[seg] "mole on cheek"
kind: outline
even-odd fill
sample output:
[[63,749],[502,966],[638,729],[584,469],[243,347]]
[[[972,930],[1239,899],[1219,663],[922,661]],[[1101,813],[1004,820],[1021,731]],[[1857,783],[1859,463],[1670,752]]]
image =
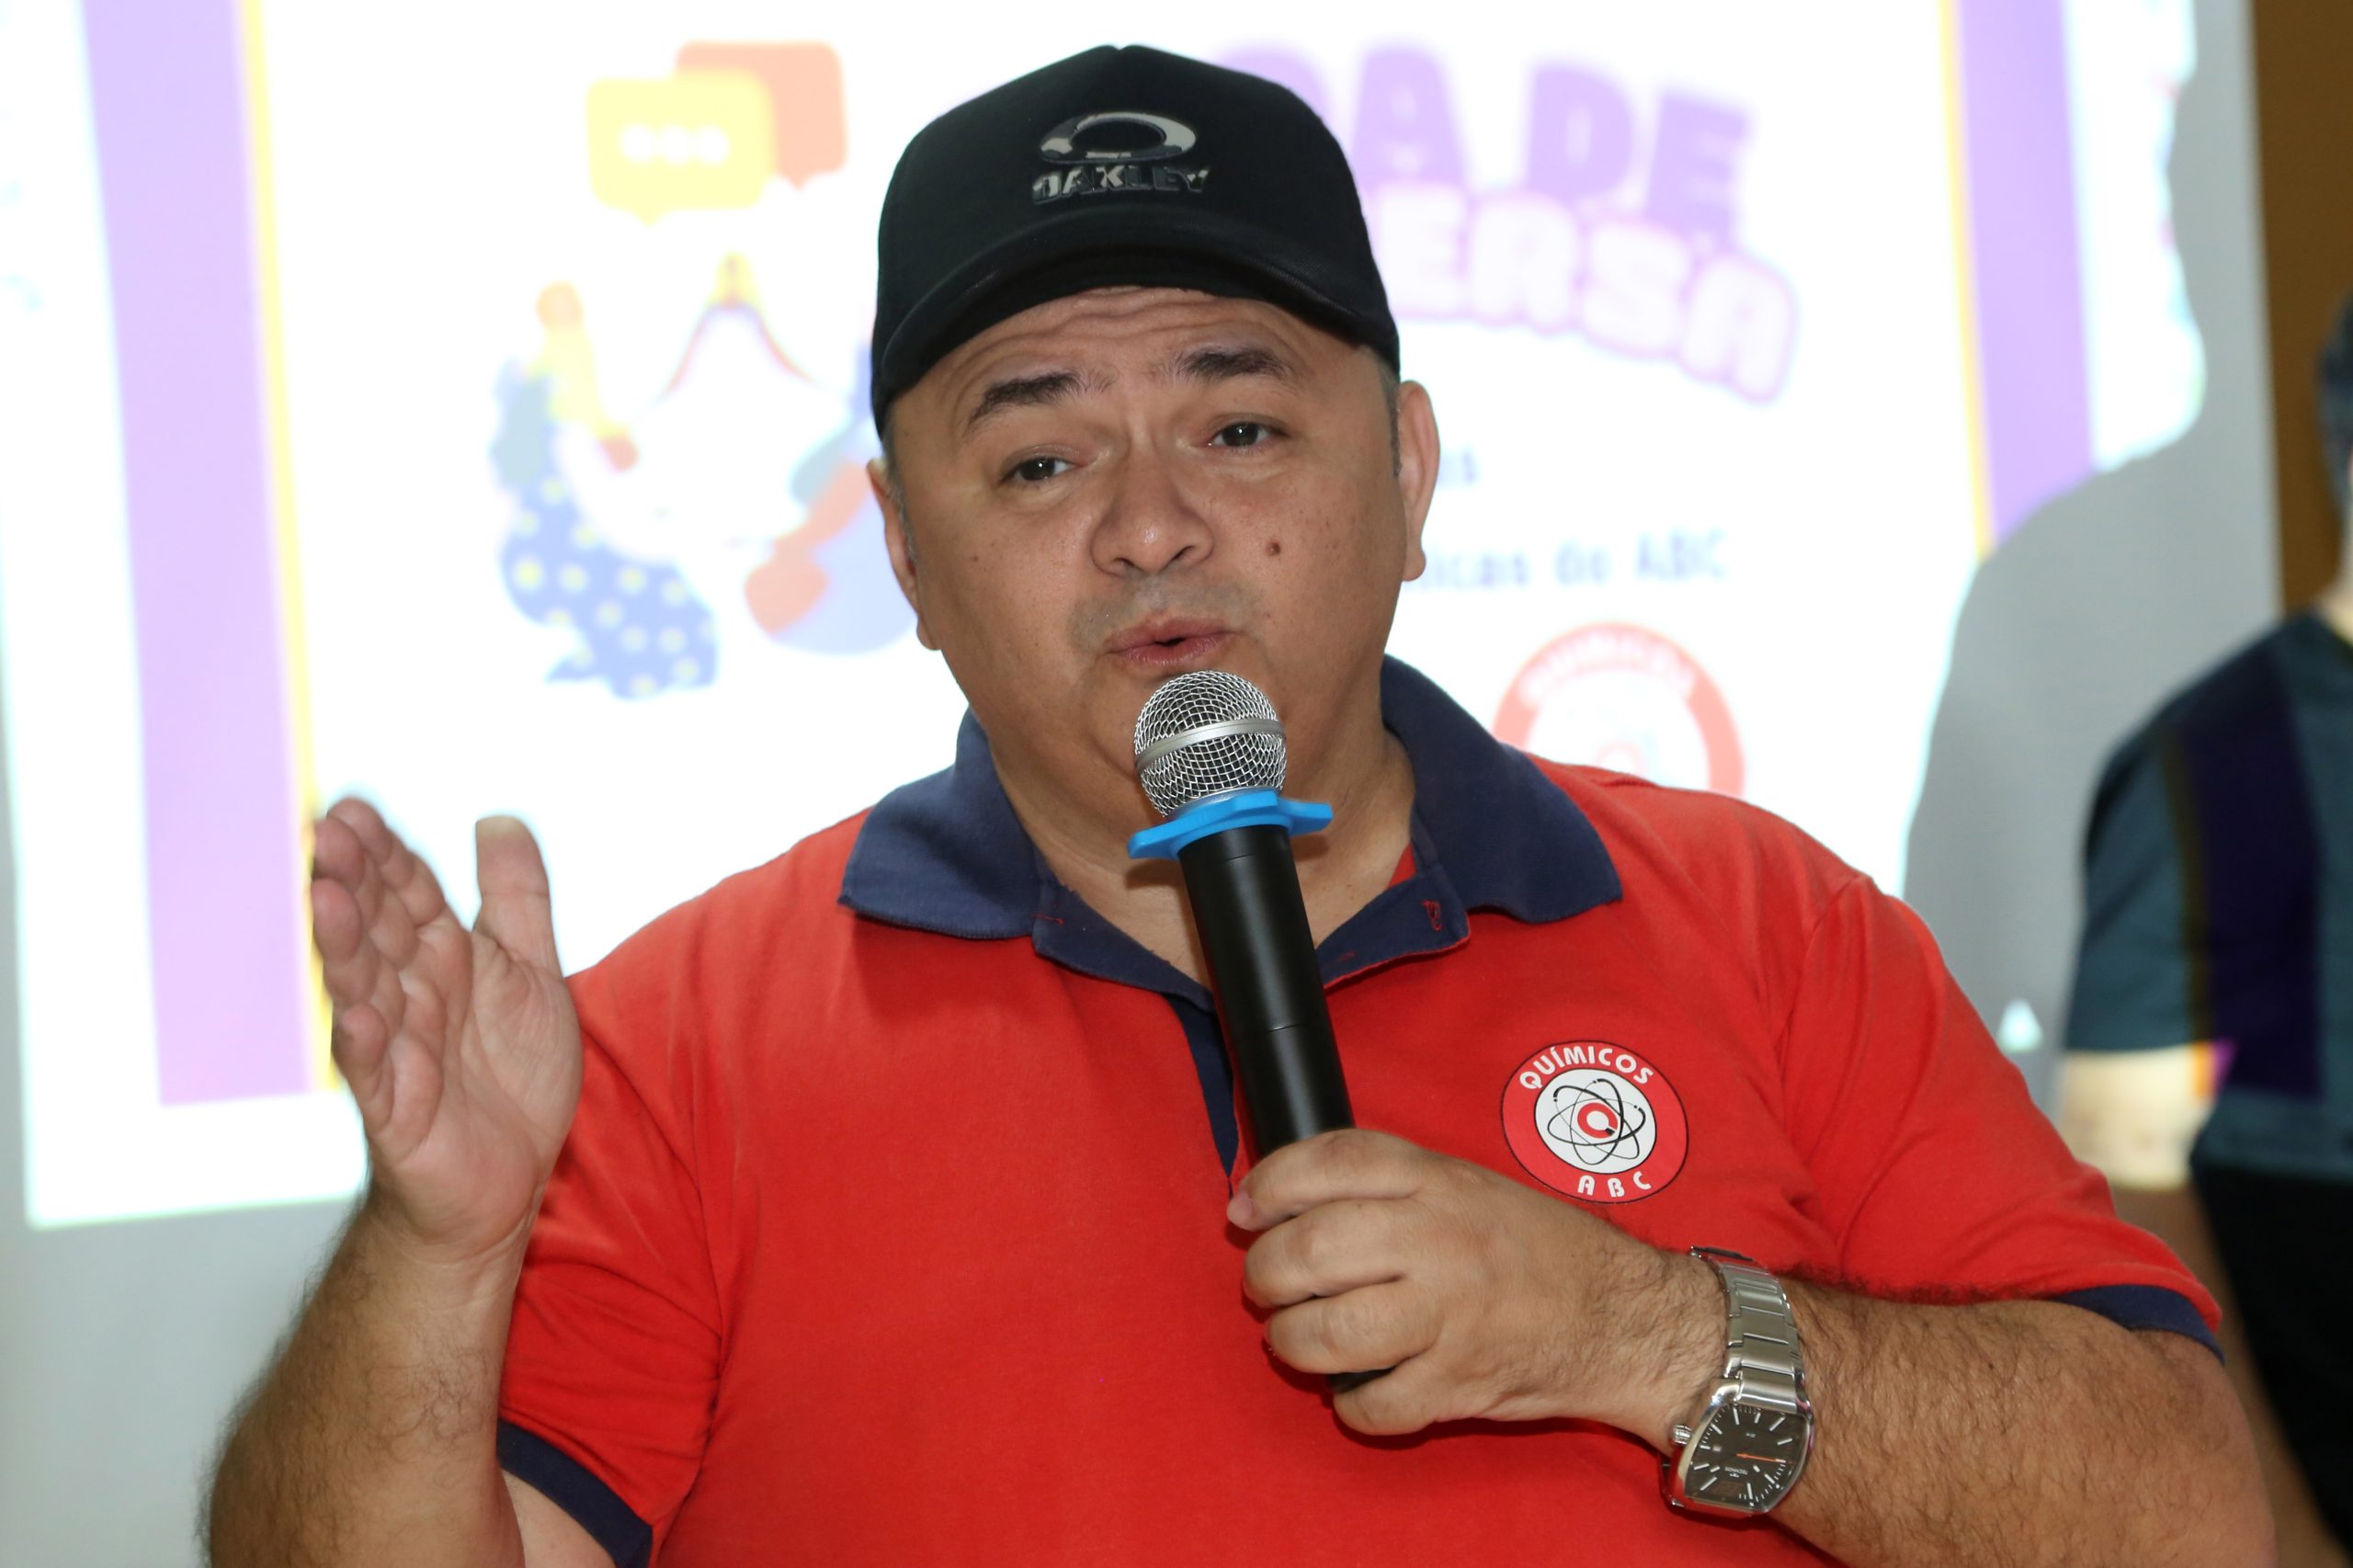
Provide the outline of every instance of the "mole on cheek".
[[1270,557],[1279,556],[1283,548],[1279,541],[1269,541],[1267,546],[1267,554]]

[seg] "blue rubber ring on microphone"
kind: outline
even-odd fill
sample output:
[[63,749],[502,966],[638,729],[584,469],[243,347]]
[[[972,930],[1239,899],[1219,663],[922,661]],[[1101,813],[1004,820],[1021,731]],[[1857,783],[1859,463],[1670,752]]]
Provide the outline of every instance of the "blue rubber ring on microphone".
[[1279,825],[1293,835],[1320,831],[1333,821],[1333,809],[1327,804],[1286,800],[1271,790],[1237,791],[1190,805],[1165,822],[1131,835],[1128,846],[1131,858],[1174,858],[1187,846],[1206,835],[1234,827],[1258,825]]

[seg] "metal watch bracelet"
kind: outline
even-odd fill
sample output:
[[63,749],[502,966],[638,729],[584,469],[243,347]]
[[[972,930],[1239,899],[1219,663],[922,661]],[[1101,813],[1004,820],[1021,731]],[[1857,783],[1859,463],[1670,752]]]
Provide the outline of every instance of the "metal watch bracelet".
[[1692,1246],[1689,1253],[1711,1264],[1722,1282],[1728,1303],[1727,1344],[1723,1377],[1742,1383],[1741,1399],[1798,1413],[1806,1408],[1804,1373],[1798,1335],[1787,1297],[1776,1278],[1742,1255],[1720,1248]]

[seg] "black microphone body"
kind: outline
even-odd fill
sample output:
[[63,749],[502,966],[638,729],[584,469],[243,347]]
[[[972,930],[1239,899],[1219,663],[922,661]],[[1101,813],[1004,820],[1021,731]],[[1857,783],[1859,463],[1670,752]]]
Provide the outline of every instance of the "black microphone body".
[[[1290,845],[1293,832],[1317,830],[1332,820],[1329,806],[1279,799],[1287,765],[1282,727],[1266,696],[1248,681],[1224,672],[1197,671],[1176,676],[1154,691],[1137,719],[1134,742],[1140,782],[1164,822],[1130,838],[1131,856],[1178,859],[1222,1025],[1260,1158],[1316,1133],[1355,1126]],[[1379,1369],[1329,1375],[1330,1388],[1344,1392],[1382,1374]]]
[[1319,1132],[1355,1126],[1287,828],[1253,824],[1227,828],[1199,837],[1177,853],[1222,1022],[1248,1112],[1254,1142],[1259,1156]]
[[[1221,1020],[1248,1113],[1253,1142],[1259,1156],[1320,1132],[1355,1126],[1287,827],[1256,824],[1227,828],[1198,838],[1177,852]],[[1329,1374],[1325,1381],[1335,1393],[1347,1392],[1382,1375],[1385,1368]]]

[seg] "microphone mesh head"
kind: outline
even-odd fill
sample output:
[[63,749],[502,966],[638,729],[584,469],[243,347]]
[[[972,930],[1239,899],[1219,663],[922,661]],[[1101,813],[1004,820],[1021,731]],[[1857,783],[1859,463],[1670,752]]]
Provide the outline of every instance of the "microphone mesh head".
[[[1140,778],[1154,808],[1165,818],[1209,797],[1242,790],[1280,789],[1286,776],[1287,751],[1279,722],[1268,699],[1249,681],[1222,671],[1193,671],[1175,676],[1154,690],[1139,715],[1133,737]],[[1171,740],[1175,742],[1147,759],[1146,751]],[[1225,726],[1249,724],[1252,729],[1237,732]],[[1207,730],[1193,741],[1182,737]]]

